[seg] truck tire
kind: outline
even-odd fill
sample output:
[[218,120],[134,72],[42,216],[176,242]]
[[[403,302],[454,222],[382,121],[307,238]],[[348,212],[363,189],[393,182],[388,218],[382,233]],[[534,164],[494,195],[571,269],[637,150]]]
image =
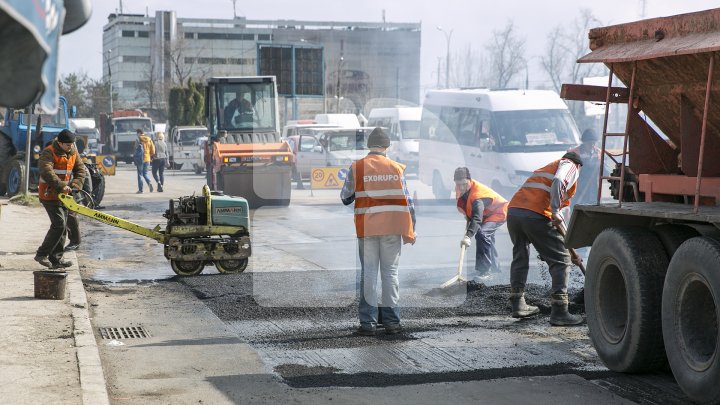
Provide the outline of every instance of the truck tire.
[[[0,162],[8,162],[13,153],[13,148],[11,140],[4,133],[0,133]],[[2,165],[0,165],[0,195],[5,195],[6,191],[6,180],[4,175],[5,171]]]
[[639,372],[661,369],[666,363],[663,343],[660,311],[663,282],[668,263],[661,243],[652,231],[641,228],[607,228],[594,240],[588,261],[585,284],[585,306],[590,337],[601,360],[611,370],[619,372]]
[[687,240],[694,237],[700,236],[700,233],[694,228],[687,226],[672,224],[665,224],[653,228],[653,230],[665,248],[669,260],[671,259],[680,245]]
[[715,404],[720,403],[720,273],[717,268],[720,261],[720,241],[705,237],[695,237],[685,242],[678,248],[669,265],[662,298],[662,329],[669,365],[681,389],[694,401],[701,403]]
[[21,192],[24,187],[25,178],[26,172],[25,168],[25,164],[19,160],[15,159],[9,165],[6,169],[5,175],[5,179],[6,189],[8,197],[11,197]]

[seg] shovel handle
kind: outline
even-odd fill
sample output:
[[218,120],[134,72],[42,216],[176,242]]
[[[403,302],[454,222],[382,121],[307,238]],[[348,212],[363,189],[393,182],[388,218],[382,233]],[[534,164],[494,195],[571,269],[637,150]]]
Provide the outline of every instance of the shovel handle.
[[[586,270],[582,262],[582,259],[578,253],[572,248],[568,248],[569,254],[570,252],[572,262],[579,268],[583,275],[585,276]],[[558,232],[563,238],[567,235],[563,224],[562,223],[555,226]]]
[[457,275],[460,276],[461,276],[463,267],[464,256],[465,256],[466,247],[465,245],[461,245],[461,250],[458,264],[457,271]]

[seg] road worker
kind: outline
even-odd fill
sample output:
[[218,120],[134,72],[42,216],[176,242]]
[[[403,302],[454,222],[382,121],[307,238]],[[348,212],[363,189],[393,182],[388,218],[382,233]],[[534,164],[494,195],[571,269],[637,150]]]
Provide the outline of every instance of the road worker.
[[42,151],[38,161],[39,177],[38,196],[50,219],[51,225],[41,245],[37,250],[34,260],[47,268],[63,268],[70,267],[72,263],[63,259],[68,211],[59,201],[58,193],[68,194],[74,189],[81,189],[84,181],[85,173],[84,163],[79,158],[74,146],[75,134],[66,129],[59,133],[56,139]]
[[382,297],[382,318],[386,334],[396,334],[401,332],[400,318],[398,268],[402,243],[415,243],[415,218],[413,202],[407,190],[404,176],[405,166],[390,159],[385,155],[391,140],[380,127],[374,129],[368,137],[367,144],[370,151],[366,157],[352,163],[341,192],[342,204],[349,205],[354,202],[354,218],[359,250],[361,269],[359,315],[360,326],[356,334],[366,336],[372,336],[376,334],[378,319],[377,279],[380,272]]
[[538,313],[538,308],[525,304],[524,291],[529,268],[529,245],[532,244],[539,254],[548,264],[552,282],[551,309],[550,324],[558,326],[576,325],[582,323],[582,317],[568,313],[567,281],[571,265],[571,258],[557,227],[565,225],[561,210],[568,205],[575,192],[582,160],[576,152],[566,152],[562,158],[534,171],[512,198],[509,204],[507,220],[508,231],[513,245],[513,260],[511,266],[511,296],[512,316],[516,318],[524,318]]
[[[568,151],[577,153],[583,161],[583,168],[578,178],[576,195],[571,202],[571,209],[576,204],[597,204],[600,163],[602,151],[596,145],[599,138],[596,132],[591,129],[587,129],[582,133],[581,140],[581,144],[568,150]],[[607,174],[613,171],[612,159],[606,158],[605,163],[604,172]]]
[[460,213],[464,215],[467,221],[466,232],[461,242],[461,246],[470,247],[472,237],[476,239],[476,259],[475,263],[476,281],[489,276],[492,271],[499,272],[499,267],[497,250],[495,246],[495,231],[505,223],[508,202],[492,189],[472,179],[468,167],[458,167],[454,173],[454,177],[457,208]]

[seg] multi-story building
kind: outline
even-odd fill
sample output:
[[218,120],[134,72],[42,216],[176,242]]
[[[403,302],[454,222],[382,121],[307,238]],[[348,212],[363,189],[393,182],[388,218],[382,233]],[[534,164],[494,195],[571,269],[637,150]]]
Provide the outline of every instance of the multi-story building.
[[280,109],[285,119],[307,118],[321,112],[341,112],[366,113],[371,107],[404,104],[418,104],[420,95],[420,65],[421,25],[417,23],[328,22],[284,20],[249,20],[245,18],[217,19],[177,18],[174,11],[157,11],[154,17],[126,14],[111,14],[103,29],[104,79],[110,81],[119,107],[127,108],[148,107],[167,109],[167,89],[189,80],[202,81],[211,76],[277,75],[280,95]]

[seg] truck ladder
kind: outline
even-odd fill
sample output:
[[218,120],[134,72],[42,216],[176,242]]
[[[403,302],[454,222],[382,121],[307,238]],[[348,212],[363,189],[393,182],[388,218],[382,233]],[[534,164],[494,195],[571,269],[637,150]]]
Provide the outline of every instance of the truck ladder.
[[[609,79],[607,89],[605,104],[605,112],[601,144],[600,168],[598,185],[597,204],[600,205],[603,180],[614,180],[619,181],[618,204],[621,208],[624,195],[625,181],[626,161],[628,153],[628,130],[630,123],[635,87],[635,81],[637,62],[633,62],[632,74],[627,104],[628,110],[624,132],[618,133],[608,133],[608,119],[612,90],[612,83],[614,75],[614,64],[610,65]],[[606,143],[607,137],[616,137],[614,136],[623,137],[623,149],[620,155],[622,161],[615,160],[614,156],[606,150]],[[604,160],[606,155],[610,157],[616,164],[620,162],[620,176],[603,175]],[[635,192],[636,201],[638,199],[637,184],[633,183],[632,185]]]

